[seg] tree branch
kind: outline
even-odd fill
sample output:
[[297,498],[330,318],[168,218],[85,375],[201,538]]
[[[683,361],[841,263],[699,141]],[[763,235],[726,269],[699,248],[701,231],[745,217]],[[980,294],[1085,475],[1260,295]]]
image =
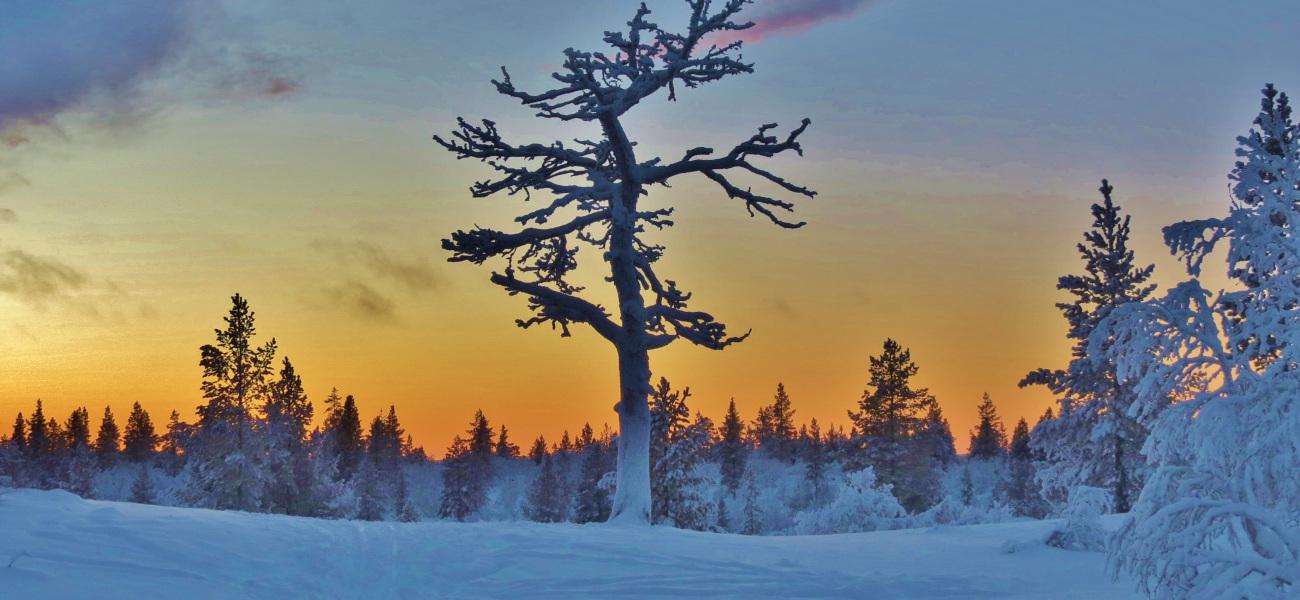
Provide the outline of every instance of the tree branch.
[[549,322],[554,327],[561,327],[563,337],[571,336],[567,326],[574,322],[587,323],[604,338],[617,344],[622,336],[622,331],[609,317],[603,308],[576,296],[551,289],[540,284],[522,281],[507,274],[493,273],[490,279],[493,283],[505,288],[512,294],[521,293],[530,296],[530,307],[537,315],[527,320],[516,320],[517,325],[525,329],[537,324]]
[[609,218],[609,210],[605,209],[580,216],[565,224],[549,228],[527,228],[515,233],[507,233],[495,230],[477,227],[469,231],[459,230],[451,234],[451,238],[442,240],[442,248],[453,253],[448,262],[459,262],[466,261],[481,265],[488,258],[508,253],[525,245],[538,244],[547,240],[562,237]]

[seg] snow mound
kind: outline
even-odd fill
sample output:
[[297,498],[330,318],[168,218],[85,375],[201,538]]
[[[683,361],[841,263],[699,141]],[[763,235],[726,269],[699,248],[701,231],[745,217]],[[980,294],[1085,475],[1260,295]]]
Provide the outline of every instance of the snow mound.
[[1135,598],[1129,582],[1113,582],[1105,575],[1103,554],[1065,551],[1040,544],[1018,543],[1015,553],[1005,553],[1006,540],[1042,539],[1060,523],[1039,521],[819,536],[759,537],[694,532],[658,527],[628,528],[572,524],[423,522],[419,523],[353,522],[83,500],[63,491],[9,490],[0,495],[0,589],[16,598],[135,598],[165,596],[183,598],[873,598]]

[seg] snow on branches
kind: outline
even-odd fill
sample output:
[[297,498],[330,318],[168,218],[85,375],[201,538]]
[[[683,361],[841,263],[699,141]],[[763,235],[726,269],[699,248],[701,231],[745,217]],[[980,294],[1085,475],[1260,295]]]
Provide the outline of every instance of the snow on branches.
[[[1139,397],[1127,413],[1152,427],[1145,454],[1157,467],[1134,508],[1134,518],[1119,535],[1116,566],[1136,575],[1143,590],[1157,597],[1204,598],[1294,598],[1300,583],[1300,482],[1295,475],[1300,459],[1300,277],[1300,239],[1293,228],[1300,216],[1300,129],[1291,120],[1288,98],[1269,85],[1263,91],[1262,109],[1249,134],[1239,138],[1232,201],[1227,218],[1180,223],[1164,229],[1169,247],[1183,258],[1194,276],[1217,241],[1228,241],[1228,274],[1239,286],[1213,295],[1194,280],[1177,285],[1165,297],[1118,308],[1093,331],[1089,345],[1111,347],[1101,359],[1115,362],[1119,378],[1132,383]],[[1171,399],[1180,400],[1165,410],[1152,410]]]

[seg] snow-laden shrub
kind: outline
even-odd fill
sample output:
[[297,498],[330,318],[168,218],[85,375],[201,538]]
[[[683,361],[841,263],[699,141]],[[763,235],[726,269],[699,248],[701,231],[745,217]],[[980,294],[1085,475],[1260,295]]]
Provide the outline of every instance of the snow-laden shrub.
[[1048,536],[1046,544],[1068,550],[1099,551],[1106,549],[1107,534],[1100,524],[1099,517],[1110,511],[1110,496],[1108,491],[1101,488],[1086,486],[1077,486],[1071,490],[1068,504],[1065,511],[1065,520],[1062,526]]
[[990,506],[981,506],[965,504],[955,498],[946,498],[939,503],[922,513],[915,515],[912,519],[912,526],[922,527],[940,525],[965,525],[1006,522],[1018,519],[1012,509],[1004,503],[996,503]]
[[878,484],[873,470],[869,467],[858,471],[847,473],[834,482],[834,499],[824,507],[814,508],[796,514],[794,530],[796,534],[816,534],[858,532],[897,528],[907,513],[892,493],[890,486]]
[[943,474],[941,485],[942,498],[938,503],[912,518],[913,526],[958,525],[1005,522],[1016,519],[1014,511],[1005,501],[1004,487],[1008,477],[1007,461],[1002,459],[967,459],[954,462]]

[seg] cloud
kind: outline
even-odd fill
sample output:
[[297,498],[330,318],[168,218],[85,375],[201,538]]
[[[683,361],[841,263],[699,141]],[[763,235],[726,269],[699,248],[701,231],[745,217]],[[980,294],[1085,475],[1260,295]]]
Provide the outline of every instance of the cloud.
[[[0,223],[8,223],[17,222],[18,219],[16,213],[12,209],[6,208],[0,208]],[[2,189],[2,182],[0,182],[0,189]]]
[[325,289],[326,300],[331,306],[340,308],[353,315],[364,319],[378,321],[391,321],[396,317],[395,303],[390,299],[366,284],[355,280],[348,280]]
[[720,34],[710,41],[719,45],[739,40],[748,43],[756,43],[770,36],[795,34],[805,31],[825,22],[848,18],[875,4],[876,0],[757,0],[754,10],[740,13],[741,19],[749,18],[755,24],[748,29]]
[[0,127],[20,121],[43,123],[70,109],[97,101],[114,110],[127,110],[134,104],[138,82],[158,70],[176,55],[190,37],[190,4],[131,0],[105,3],[66,3],[35,0],[17,0],[7,6],[5,23],[0,28],[0,88]]
[[86,288],[90,282],[89,278],[80,270],[52,258],[37,256],[18,249],[11,249],[0,252],[0,294],[5,294],[24,303],[42,308],[50,302],[66,300]]
[[[129,294],[113,281],[94,278],[82,270],[53,257],[35,255],[21,249],[11,248],[0,250],[0,297],[8,297],[35,310],[45,310],[52,307],[69,309],[84,316],[99,319],[108,318],[119,322],[134,316],[144,319],[156,316],[156,310],[148,303],[134,301]],[[132,315],[131,303],[138,315]]]
[[25,160],[45,147],[58,147],[83,134],[110,133],[116,142],[123,133],[135,133],[155,116],[185,102],[226,104],[284,98],[304,88],[298,63],[272,51],[235,17],[227,14],[219,0],[117,0],[109,2],[76,2],[57,0],[6,0],[0,20],[0,193],[31,184],[21,173]]
[[[0,24],[0,132],[21,123],[44,125],[69,112],[83,112],[108,123],[137,121],[156,112],[162,105],[186,96],[174,89],[159,94],[145,86],[153,79],[169,79],[198,88],[199,94],[222,98],[275,97],[295,92],[302,87],[286,59],[244,42],[237,49],[222,38],[229,28],[222,26],[223,15],[218,4],[188,0],[165,2],[146,0],[83,3],[36,0],[11,0],[6,6],[6,17]],[[11,147],[17,145],[23,137],[5,137]]]
[[[404,292],[409,296],[417,296],[436,290],[440,283],[438,273],[427,260],[421,258],[407,259],[394,256],[384,249],[374,244],[362,241],[345,241],[320,239],[309,243],[312,248],[349,273],[341,282],[328,286],[322,290],[330,308],[337,308],[363,319],[374,321],[391,321],[397,318],[398,303],[393,297],[393,290]],[[309,303],[319,305],[313,298]]]
[[412,293],[420,293],[434,290],[439,282],[435,269],[425,260],[405,260],[394,257],[382,248],[370,243],[361,241],[316,240],[310,243],[312,248],[332,258],[340,263],[359,267],[378,277],[395,283]]

